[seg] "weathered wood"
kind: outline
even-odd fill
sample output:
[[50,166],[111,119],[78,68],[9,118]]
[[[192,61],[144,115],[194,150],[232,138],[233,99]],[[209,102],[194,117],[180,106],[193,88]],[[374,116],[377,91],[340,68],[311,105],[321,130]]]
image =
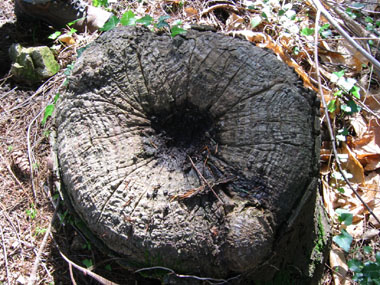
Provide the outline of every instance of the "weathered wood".
[[[296,74],[269,51],[255,47],[249,42],[210,32],[190,31],[184,36],[157,35],[144,28],[124,27],[104,34],[86,49],[75,65],[68,90],[59,103],[57,116],[58,154],[64,186],[76,211],[92,231],[110,248],[142,266],[162,265],[180,272],[220,278],[225,278],[242,273],[247,277],[273,259],[276,242],[299,225],[299,215],[307,206],[310,224],[303,236],[312,238],[314,231],[313,221],[318,170],[319,143],[319,103],[315,94],[305,89]],[[282,263],[292,252],[281,252]],[[304,195],[307,202],[297,209]]]

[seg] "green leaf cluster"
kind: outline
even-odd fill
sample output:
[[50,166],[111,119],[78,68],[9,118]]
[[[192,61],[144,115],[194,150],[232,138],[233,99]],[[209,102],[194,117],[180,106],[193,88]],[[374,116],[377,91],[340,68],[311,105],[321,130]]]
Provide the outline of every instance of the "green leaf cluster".
[[110,18],[100,30],[101,31],[108,31],[116,27],[119,23],[124,26],[135,26],[136,24],[140,24],[148,27],[152,25],[154,29],[159,29],[169,28],[172,38],[180,34],[185,34],[186,30],[180,27],[182,26],[180,21],[170,26],[167,20],[171,17],[167,15],[164,15],[158,18],[156,23],[153,18],[149,15],[144,15],[146,16],[140,18],[136,18],[136,16],[132,10],[129,10],[124,13],[120,19],[114,15]]
[[60,95],[61,94],[57,93],[54,98],[54,100],[53,104],[51,104],[47,105],[45,109],[43,118],[41,122],[42,126],[44,126],[45,125],[48,118],[51,117],[54,111],[56,102],[58,101]]
[[[346,252],[349,252],[351,244],[353,239],[351,235],[344,229],[341,229],[341,233],[338,235],[333,237],[333,241]],[[337,209],[336,212],[338,215],[338,219],[339,221],[347,226],[352,224],[353,215],[347,210],[345,209]]]
[[33,220],[34,219],[35,219],[37,215],[37,211],[34,204],[35,203],[31,203],[30,208],[26,210],[26,213],[29,218]]
[[360,111],[360,107],[356,103],[354,99],[360,99],[360,89],[356,84],[356,79],[344,77],[346,71],[342,70],[338,72],[333,72],[331,79],[331,83],[332,82],[336,84],[338,88],[334,95],[335,98],[329,101],[328,106],[327,104],[328,111],[332,113],[337,110],[338,101],[340,104],[340,108],[346,115],[351,115]]
[[108,0],[93,0],[92,2],[93,6],[98,7],[108,7]]
[[[353,276],[352,280],[357,282],[360,284],[380,284],[380,252],[377,252],[375,256],[376,261],[367,261],[363,262],[363,261],[357,259],[353,259],[348,261],[348,265],[349,269],[353,272],[354,276]],[[369,253],[373,250],[371,247],[365,247],[364,250],[365,253]]]

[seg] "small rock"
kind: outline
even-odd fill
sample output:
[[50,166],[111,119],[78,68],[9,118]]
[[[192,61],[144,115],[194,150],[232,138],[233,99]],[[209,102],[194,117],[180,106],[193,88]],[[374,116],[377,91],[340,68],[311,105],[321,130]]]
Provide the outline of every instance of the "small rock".
[[60,67],[55,59],[53,54],[49,47],[45,46],[33,47],[25,48],[18,44],[13,44],[9,50],[10,57],[12,61],[11,72],[13,76],[16,81],[23,82],[30,85],[40,82],[54,75],[59,71]]

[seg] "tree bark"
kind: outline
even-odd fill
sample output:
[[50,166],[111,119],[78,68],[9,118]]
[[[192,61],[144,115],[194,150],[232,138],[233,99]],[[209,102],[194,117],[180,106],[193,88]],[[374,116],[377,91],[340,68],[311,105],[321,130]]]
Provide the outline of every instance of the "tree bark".
[[[302,238],[312,239],[315,234],[315,217],[319,151],[319,101],[314,93],[305,89],[297,75],[268,50],[261,49],[243,40],[209,32],[188,31],[186,35],[171,37],[165,34],[156,34],[144,28],[124,27],[105,33],[85,50],[76,63],[70,81],[69,89],[59,102],[57,116],[58,154],[64,186],[74,208],[92,232],[110,248],[141,266],[165,266],[182,273],[221,278],[227,278],[239,274],[248,278],[257,278],[257,270],[268,265],[280,251],[282,265],[295,259],[293,253],[276,247],[301,221],[299,214],[306,210],[310,215],[303,220],[310,224]],[[276,270],[269,266],[267,279],[271,277]],[[291,240],[296,244],[302,245],[310,242]]]

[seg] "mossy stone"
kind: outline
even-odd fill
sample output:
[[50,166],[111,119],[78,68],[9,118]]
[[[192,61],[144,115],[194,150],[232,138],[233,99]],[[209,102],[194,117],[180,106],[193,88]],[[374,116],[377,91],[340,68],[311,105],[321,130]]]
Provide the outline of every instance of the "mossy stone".
[[11,72],[15,80],[17,81],[26,83],[30,85],[40,82],[54,75],[59,71],[60,67],[58,63],[55,59],[54,55],[50,48],[46,46],[32,47],[27,48],[23,47],[19,44],[14,44],[9,48],[10,57],[12,61]]

